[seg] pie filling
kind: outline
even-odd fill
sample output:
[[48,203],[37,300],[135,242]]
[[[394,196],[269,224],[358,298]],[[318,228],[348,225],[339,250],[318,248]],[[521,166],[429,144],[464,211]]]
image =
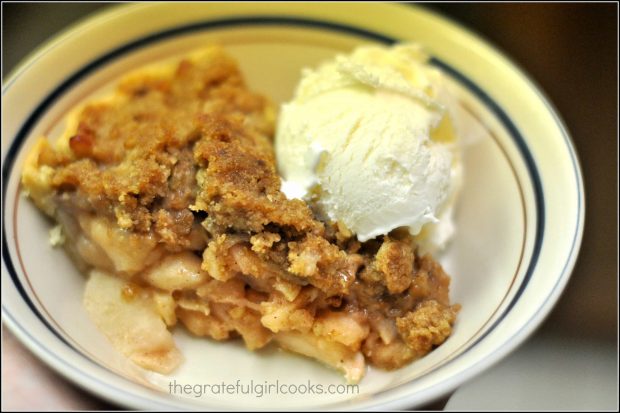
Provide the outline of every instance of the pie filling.
[[364,376],[366,363],[385,369],[396,369],[428,353],[450,335],[459,307],[449,303],[449,278],[432,257],[417,255],[415,242],[405,229],[362,243],[343,224],[319,221],[307,203],[283,196],[271,142],[276,112],[266,98],[248,90],[234,60],[214,46],[191,55],[177,63],[145,67],[122,78],[113,95],[75,110],[64,135],[53,145],[41,137],[28,157],[23,174],[23,185],[37,206],[59,223],[53,240],[63,245],[82,271],[89,274],[83,302],[90,317],[116,348],[140,366],[162,373],[170,372],[183,361],[169,330],[180,323],[193,334],[221,341],[241,336],[249,350],[258,350],[273,341],[282,348],[311,357],[343,372],[348,382],[357,382]]

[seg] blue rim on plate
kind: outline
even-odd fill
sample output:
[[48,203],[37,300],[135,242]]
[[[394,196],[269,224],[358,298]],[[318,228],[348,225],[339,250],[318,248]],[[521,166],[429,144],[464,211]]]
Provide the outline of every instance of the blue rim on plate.
[[[268,25],[277,25],[320,28],[354,35],[386,44],[396,43],[397,39],[372,31],[344,24],[304,18],[275,16],[248,16],[244,17],[210,20],[182,26],[152,34],[126,44],[98,58],[73,74],[53,90],[35,109],[20,128],[7,153],[2,169],[2,177],[3,211],[5,205],[8,180],[12,171],[17,154],[31,129],[50,106],[69,88],[89,73],[120,56],[160,40],[184,34],[218,28],[245,25],[263,26]],[[437,58],[432,57],[431,63],[446,73],[480,99],[484,104],[500,121],[509,133],[524,160],[534,191],[536,210],[536,226],[533,250],[524,276],[515,295],[503,312],[481,336],[458,355],[445,364],[451,363],[487,337],[510,312],[527,287],[538,260],[544,236],[545,218],[545,204],[541,180],[536,163],[522,135],[503,109],[481,88],[455,68]],[[5,227],[5,213],[2,217],[2,255],[13,283],[21,296],[30,309],[52,334],[67,346],[90,362],[107,369],[89,358],[68,342],[59,332],[54,329],[36,307],[26,292],[17,275],[7,245],[7,239]],[[581,182],[578,164],[572,144],[562,123],[544,97],[539,95],[554,116],[568,147],[577,183]],[[573,238],[570,252],[561,274],[566,272],[578,245],[581,221]],[[18,324],[5,306],[2,305],[3,315],[9,319],[45,351],[45,347]],[[582,190],[577,191],[578,220],[582,220]],[[25,67],[11,79],[2,91],[3,95],[27,68]],[[560,277],[550,292],[548,298],[556,291],[563,277]],[[405,384],[401,384],[383,392],[389,392]],[[110,386],[92,376],[94,380],[103,385]],[[524,327],[512,335],[516,337]],[[112,387],[120,392],[124,389]],[[50,351],[49,356],[56,358]],[[86,374],[77,369],[77,373]],[[58,358],[64,364],[64,360]]]

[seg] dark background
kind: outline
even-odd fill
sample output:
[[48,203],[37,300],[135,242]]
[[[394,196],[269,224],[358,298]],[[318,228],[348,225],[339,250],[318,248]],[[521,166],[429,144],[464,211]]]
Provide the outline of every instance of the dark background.
[[[586,195],[586,222],[581,252],[571,279],[559,303],[538,333],[617,342],[618,240],[618,105],[618,7],[615,3],[593,4],[510,4],[428,3],[423,6],[449,17],[479,34],[508,55],[535,80],[557,108],[566,123],[574,141],[583,171]],[[58,31],[66,28],[77,19],[111,5],[98,3],[32,4],[3,3],[2,8],[2,74],[4,79],[21,59]]]

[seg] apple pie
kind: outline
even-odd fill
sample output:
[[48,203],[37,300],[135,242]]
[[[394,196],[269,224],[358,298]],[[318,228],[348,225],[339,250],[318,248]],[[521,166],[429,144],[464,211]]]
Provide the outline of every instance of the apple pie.
[[183,361],[170,332],[179,323],[195,335],[222,341],[241,337],[249,350],[257,350],[272,342],[284,349],[310,357],[341,371],[349,382],[358,382],[365,373],[366,363],[385,369],[396,369],[430,352],[450,336],[459,306],[449,304],[449,278],[435,259],[417,253],[415,242],[408,232],[398,230],[363,243],[341,223],[321,221],[307,202],[288,198],[281,192],[272,143],[276,112],[268,99],[248,89],[236,62],[219,47],[209,47],[175,62],[148,66],[123,76],[112,94],[76,109],[69,117],[64,134],[54,144],[42,136],[29,153],[22,175],[22,185],[36,205],[59,224],[52,232],[54,243],[62,244],[81,271],[88,275],[83,304],[91,319],[117,349],[143,368],[168,374]]

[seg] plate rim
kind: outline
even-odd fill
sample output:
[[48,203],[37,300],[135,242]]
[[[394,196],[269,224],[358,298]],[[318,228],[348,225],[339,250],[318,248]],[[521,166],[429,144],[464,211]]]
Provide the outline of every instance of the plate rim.
[[[492,51],[507,60],[514,70],[529,82],[530,89],[534,91],[553,116],[567,146],[575,168],[575,177],[578,184],[577,193],[581,199],[573,245],[558,279],[558,284],[552,289],[550,297],[542,304],[540,313],[545,313],[536,318],[546,317],[549,310],[544,308],[554,306],[558,296],[564,288],[574,267],[581,244],[583,232],[585,208],[583,182],[579,160],[569,133],[557,111],[546,97],[542,91],[527,75],[522,69],[495,47],[490,45],[485,39],[477,38],[476,40],[490,47]],[[130,12],[132,8],[141,7],[143,5],[116,6],[109,10],[97,13],[81,23],[74,26],[49,42],[42,49],[35,52],[26,63],[17,67],[21,70],[14,71],[3,87],[3,95],[14,81],[18,79],[20,73],[24,72],[44,54],[50,51],[49,47],[54,44],[54,48],[64,42],[68,35],[75,35],[78,29],[85,30],[92,22],[100,22],[103,16],[113,17],[120,13]],[[490,364],[494,364],[519,345],[540,325],[541,319],[532,319],[522,326],[529,331],[515,333],[515,337],[509,339],[512,346],[508,345],[506,349],[501,349],[495,360],[490,356],[481,361],[479,371],[486,369]],[[429,13],[450,25],[454,25],[470,34],[469,29],[465,28],[449,19],[428,10],[422,10],[423,13]],[[78,378],[73,378],[70,374],[60,371],[63,375],[87,390],[95,393],[110,400],[105,394],[96,391],[91,387],[83,387]],[[26,343],[21,335],[21,340],[32,352],[34,344],[30,342]],[[6,323],[14,333],[18,324],[12,326],[13,322]],[[5,252],[3,246],[3,273],[5,264],[4,259]],[[3,304],[2,313],[5,320],[5,309]],[[472,377],[478,372],[474,372],[464,379]],[[3,168],[3,187],[5,183],[4,168]],[[400,401],[405,402],[397,399],[390,402],[393,404]],[[42,349],[33,352],[43,358],[38,352]],[[335,402],[339,405],[350,402]],[[7,174],[7,179],[10,175],[12,167]],[[12,151],[8,150],[5,155],[9,155]],[[3,218],[3,237],[4,235],[4,216]],[[48,361],[45,356],[46,364],[51,365]],[[427,397],[426,402],[433,398]],[[13,138],[10,143],[12,147]],[[53,367],[58,371],[57,366]]]

